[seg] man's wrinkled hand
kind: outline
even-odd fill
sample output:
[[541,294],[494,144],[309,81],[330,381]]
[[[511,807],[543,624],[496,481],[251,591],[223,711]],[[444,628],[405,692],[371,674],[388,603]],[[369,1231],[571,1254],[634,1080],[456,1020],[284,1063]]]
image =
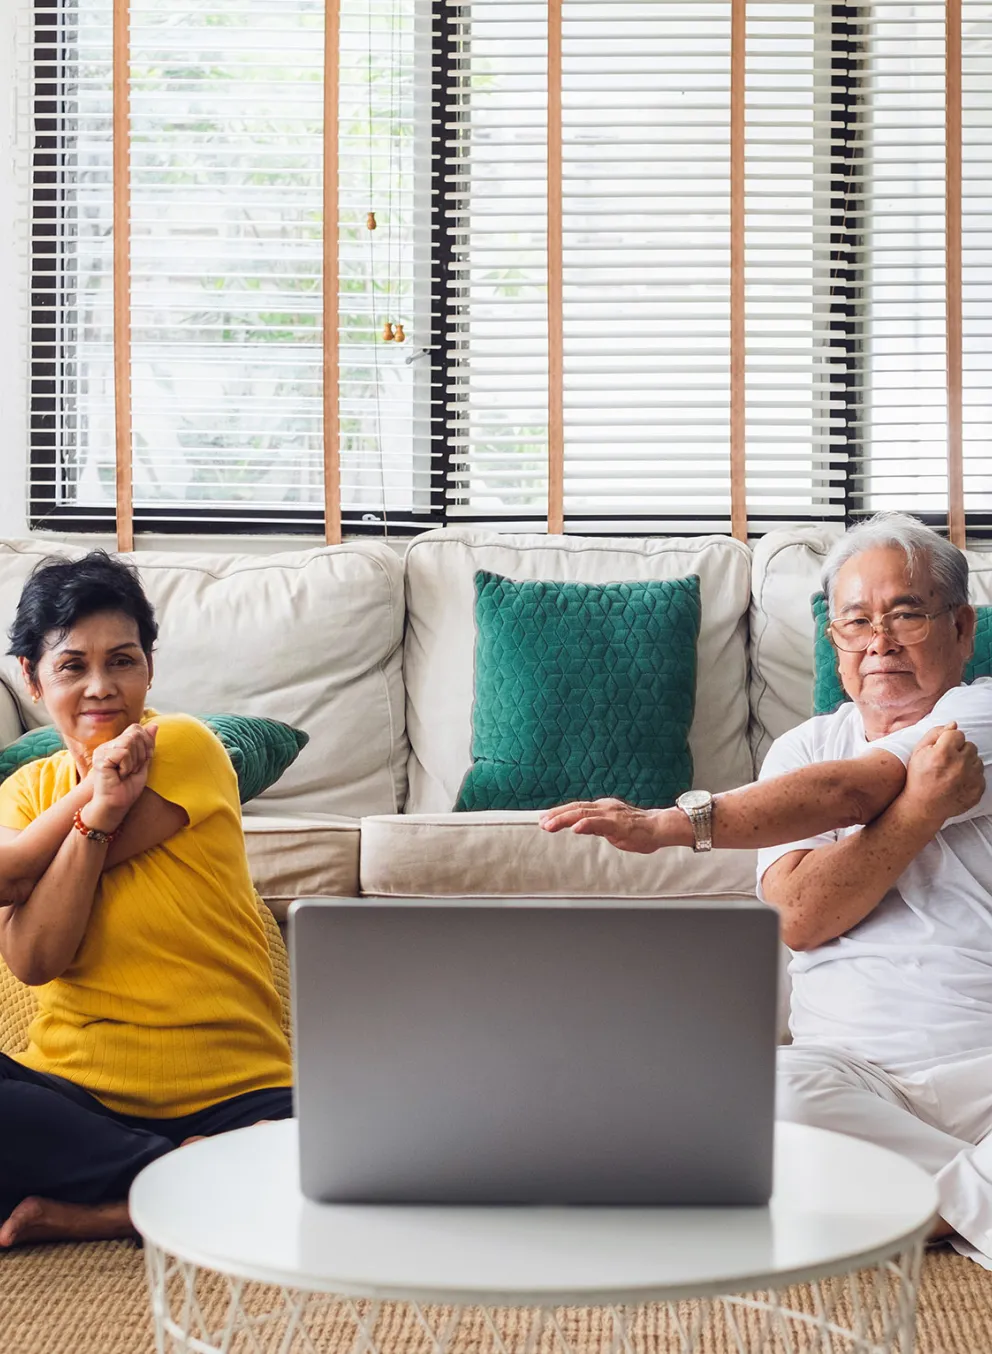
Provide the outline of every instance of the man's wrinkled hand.
[[539,818],[539,827],[551,833],[570,828],[575,834],[601,836],[620,850],[648,854],[667,844],[659,829],[659,811],[635,808],[616,798],[604,798],[593,801],[576,801],[547,810]]
[[908,764],[906,784],[903,793],[925,816],[939,823],[968,811],[980,801],[985,789],[984,767],[975,746],[954,723],[930,730],[915,747]]

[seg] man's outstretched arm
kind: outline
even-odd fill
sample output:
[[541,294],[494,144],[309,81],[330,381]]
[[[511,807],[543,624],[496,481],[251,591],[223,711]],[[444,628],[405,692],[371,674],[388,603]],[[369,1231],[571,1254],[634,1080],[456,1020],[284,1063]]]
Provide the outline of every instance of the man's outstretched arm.
[[[713,804],[712,844],[718,848],[757,848],[782,844],[840,828],[864,824],[878,817],[903,790],[907,770],[895,754],[880,750],[860,757],[816,764],[715,796]],[[603,836],[621,850],[649,853],[667,846],[693,846],[693,832],[687,815],[677,808],[641,810],[614,799],[570,803],[545,811],[540,820],[541,827],[550,832],[570,828],[577,833]]]
[[[907,768],[895,754],[881,749],[844,760],[811,764],[714,797],[712,841],[716,848],[757,848],[774,846],[875,821],[904,789]],[[568,804],[545,811],[540,820],[541,827],[552,832],[568,828],[577,833],[603,836],[619,849],[647,854],[666,846],[693,846],[693,834],[687,815],[677,808],[638,810],[614,798]],[[954,723],[930,729],[919,744],[936,747],[966,766],[969,774],[956,779],[957,791],[946,800],[945,820],[977,805],[985,785],[981,758]]]

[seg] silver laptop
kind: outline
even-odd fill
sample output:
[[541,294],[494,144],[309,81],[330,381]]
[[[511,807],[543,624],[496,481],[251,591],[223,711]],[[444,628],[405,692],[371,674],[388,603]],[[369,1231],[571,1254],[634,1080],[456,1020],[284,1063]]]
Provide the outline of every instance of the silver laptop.
[[668,1205],[763,1205],[771,1190],[779,921],[772,910],[754,902],[425,901],[319,900],[297,901],[290,910],[296,1092],[303,1194],[314,1200],[335,1202]]

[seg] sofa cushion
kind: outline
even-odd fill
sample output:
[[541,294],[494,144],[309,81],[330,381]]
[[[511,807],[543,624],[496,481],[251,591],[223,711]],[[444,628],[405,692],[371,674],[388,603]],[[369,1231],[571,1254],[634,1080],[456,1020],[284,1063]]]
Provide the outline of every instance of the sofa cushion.
[[[277,812],[349,814],[398,811],[405,796],[407,746],[404,731],[401,643],[404,615],[401,562],[393,550],[377,541],[266,555],[205,555],[141,551],[133,557],[158,618],[160,634],[155,657],[153,703],[160,711],[213,712],[260,716],[287,722],[309,734],[311,742],[284,776],[255,802]],[[0,625],[10,626],[23,584],[35,563],[52,552],[79,557],[83,550],[37,540],[0,545]],[[43,708],[26,699],[15,659],[4,658],[0,669],[18,696],[25,728],[48,722]]]
[[752,746],[757,771],[774,739],[810,717],[813,711],[813,653],[814,631],[810,597],[820,589],[820,570],[827,553],[844,529],[838,525],[822,524],[810,527],[777,529],[757,541],[753,550],[750,643],[751,665],[750,688]]
[[685,848],[671,848],[648,856],[618,851],[603,839],[564,831],[552,835],[538,828],[538,811],[492,811],[454,814],[409,814],[366,817],[361,824],[361,892],[373,896],[418,896],[651,897],[754,896],[755,890],[755,854],[750,851],[716,851],[696,854]]
[[358,897],[361,821],[352,818],[328,815],[286,816],[246,812],[242,819],[248,858],[255,887],[280,922],[285,921],[289,903],[298,897],[311,896]]
[[654,539],[597,539],[577,537],[514,536],[466,529],[445,529],[414,538],[406,555],[407,631],[404,648],[408,732],[411,744],[410,787],[406,810],[412,813],[448,813],[471,761],[475,629],[474,624],[474,573],[484,570],[511,578],[596,583],[699,577],[702,617],[698,648],[696,707],[689,738],[696,786],[718,791],[747,782],[753,774],[747,738],[746,612],[749,598],[750,553],[744,545],[725,537]]
[[[773,530],[756,543],[753,554],[751,621],[751,732],[756,768],[760,766],[773,740],[813,715],[814,665],[814,624],[811,599],[821,589],[821,569],[828,551],[843,531],[838,524]],[[974,605],[992,605],[992,552],[966,552],[970,571],[970,596]]]
[[0,681],[0,750],[19,738],[23,732],[19,707],[12,692],[3,681]]
[[695,701],[696,649],[700,615],[698,578],[595,585],[512,580],[481,571],[476,574],[476,647],[472,764],[462,784],[454,809],[545,808],[567,801],[615,795],[641,807],[668,806],[692,784],[692,762],[687,740]]

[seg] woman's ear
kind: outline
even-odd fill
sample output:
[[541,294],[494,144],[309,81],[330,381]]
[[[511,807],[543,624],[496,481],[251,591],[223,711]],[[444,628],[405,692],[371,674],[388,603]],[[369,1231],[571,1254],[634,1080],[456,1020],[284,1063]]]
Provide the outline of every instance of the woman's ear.
[[27,658],[22,656],[18,659],[20,666],[24,683],[34,703],[38,703],[41,699],[42,694],[41,689],[32,670],[32,666]]

